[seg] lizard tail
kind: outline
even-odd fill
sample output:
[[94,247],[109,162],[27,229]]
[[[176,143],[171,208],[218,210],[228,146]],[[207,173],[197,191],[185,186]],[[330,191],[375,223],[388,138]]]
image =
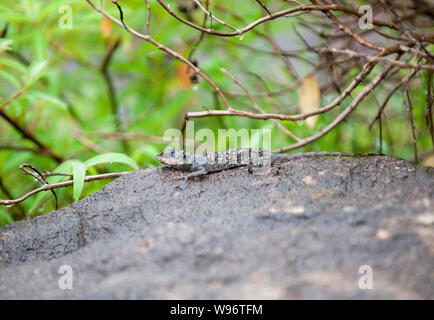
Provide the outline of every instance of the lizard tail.
[[317,152],[309,152],[295,153],[283,154],[277,153],[273,154],[273,157],[277,159],[293,159],[304,158],[325,157],[347,157],[356,158],[367,157],[382,156],[386,156],[385,154],[373,153],[350,153],[336,152],[321,151]]

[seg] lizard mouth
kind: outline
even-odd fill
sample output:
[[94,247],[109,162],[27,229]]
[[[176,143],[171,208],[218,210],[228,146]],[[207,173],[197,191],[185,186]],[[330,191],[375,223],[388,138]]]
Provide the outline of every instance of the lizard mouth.
[[157,161],[163,164],[170,165],[176,165],[176,163],[175,150],[172,148],[167,148],[162,152],[157,155],[156,158]]
[[161,153],[156,156],[156,160],[161,163],[164,164],[169,164],[167,160],[167,159],[164,158],[163,153],[163,152]]

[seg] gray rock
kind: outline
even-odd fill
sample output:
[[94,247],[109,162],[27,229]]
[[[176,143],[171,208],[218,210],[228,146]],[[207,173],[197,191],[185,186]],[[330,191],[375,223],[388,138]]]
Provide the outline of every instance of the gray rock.
[[[433,207],[434,169],[414,166],[407,162],[390,157],[362,159],[305,159],[295,160],[266,175],[256,175],[243,168],[212,174],[195,181],[175,180],[180,173],[166,168],[156,168],[134,172],[107,185],[99,191],[69,206],[33,219],[0,228],[0,299],[68,299],[72,298],[137,299],[171,298],[188,299],[277,299],[328,298],[373,299],[434,298],[434,212]],[[58,272],[62,264],[71,266],[73,273],[73,290],[60,290],[58,283],[61,276]],[[373,290],[359,289],[359,268],[365,264],[372,268]]]

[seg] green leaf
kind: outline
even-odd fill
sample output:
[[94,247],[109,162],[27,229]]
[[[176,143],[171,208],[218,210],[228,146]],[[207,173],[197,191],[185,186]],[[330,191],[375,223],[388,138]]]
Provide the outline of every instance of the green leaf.
[[46,31],[42,29],[39,29],[33,33],[33,49],[37,60],[43,61],[48,58],[47,57],[47,40]]
[[37,99],[42,100],[51,104],[55,106],[59,107],[64,110],[67,110],[67,104],[63,101],[52,95],[44,92],[36,91],[32,91],[27,94]]
[[130,166],[136,170],[140,169],[139,168],[135,161],[129,157],[123,154],[119,153],[106,153],[94,157],[86,161],[85,160],[85,165],[88,167],[100,164],[109,164],[114,162],[119,163],[125,164]]
[[0,53],[6,51],[12,50],[13,49],[9,46],[13,43],[13,40],[9,39],[0,39]]
[[21,84],[19,80],[14,77],[14,76],[9,73],[4,71],[5,70],[0,69],[0,77],[2,77],[12,84],[18,89],[21,89]]
[[0,58],[0,65],[5,65],[18,71],[24,74],[28,73],[27,72],[27,69],[25,65],[12,59],[6,58]]
[[43,70],[46,66],[47,65],[47,61],[46,60],[42,60],[42,61],[33,62],[29,69],[28,78],[29,82],[33,82],[37,80],[40,76]]
[[[70,159],[72,160],[68,160],[62,163],[53,170],[54,173],[71,173],[72,175],[72,171],[73,163],[80,160]],[[47,180],[50,183],[56,183],[64,181],[69,178],[65,176],[51,176],[53,177],[48,177]]]
[[74,201],[78,201],[82,192],[84,185],[85,176],[86,170],[86,166],[83,162],[79,161],[74,161],[72,164],[73,181],[73,185]]
[[146,144],[145,144],[135,149],[131,156],[132,158],[136,163],[139,162],[139,163],[145,159],[148,160],[146,163],[149,163],[149,160],[155,163],[159,163],[155,161],[155,156],[160,152],[154,145]]

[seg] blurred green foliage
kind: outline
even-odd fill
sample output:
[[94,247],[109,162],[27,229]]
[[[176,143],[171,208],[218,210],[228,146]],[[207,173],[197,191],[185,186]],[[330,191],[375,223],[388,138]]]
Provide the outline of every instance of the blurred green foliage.
[[[111,23],[82,0],[19,0],[13,2],[2,0],[0,4],[0,31],[4,33],[0,41],[0,104],[17,94],[22,94],[2,109],[5,113],[61,158],[85,161],[103,152],[125,153],[143,168],[157,164],[154,157],[164,146],[160,138],[168,128],[180,128],[185,112],[222,107],[208,84],[200,78],[197,84],[189,84],[185,69],[181,63],[153,46],[133,36],[118,26]],[[269,44],[255,32],[250,32],[241,37],[223,39],[206,35],[194,55],[200,66],[223,90],[242,92],[219,68],[225,68],[247,85],[253,93],[280,89],[293,83],[281,59],[249,50],[243,46],[253,46],[260,49],[272,50]],[[35,148],[35,144],[0,117],[0,198],[17,197],[39,186],[34,180],[17,169],[21,163],[30,163],[41,170],[52,171],[60,164],[45,154],[11,149],[4,147]],[[379,144],[378,124],[370,131],[368,126],[378,110],[376,101],[369,95],[348,120],[320,139],[299,151],[319,150],[357,152],[377,152]],[[387,119],[383,123],[383,151],[407,159],[412,159],[413,153],[409,123],[404,111],[403,93],[398,91],[392,98],[387,109]],[[201,33],[188,27],[167,14],[156,2],[151,1],[151,34],[156,40],[186,56]],[[269,122],[236,117],[195,119],[195,129],[208,128],[215,130],[222,128],[272,128],[272,144],[275,149],[293,142]],[[432,148],[424,117],[427,97],[427,72],[421,72],[411,84],[410,90],[414,109],[413,113],[418,133],[418,148],[421,153]],[[52,210],[55,205],[48,191],[41,195],[27,199],[19,205],[11,208],[0,207],[0,226],[27,215],[34,216]],[[298,136],[305,137],[322,130],[351,100],[364,84],[332,112],[321,115],[315,128],[311,129],[302,122],[284,122],[285,126]],[[119,1],[123,8],[126,23],[142,33],[146,32],[146,7],[143,0]],[[258,103],[267,111],[274,110],[273,103],[282,107],[281,113],[297,113],[298,89],[276,97],[258,99]],[[247,23],[264,15],[262,9],[248,1],[224,1],[226,7],[235,9]],[[268,25],[274,36],[280,38],[301,28],[295,19],[282,19]],[[103,62],[109,50],[118,39],[120,44],[114,51],[107,68],[115,89],[115,107],[111,101],[109,87],[102,71]],[[122,171],[127,169],[126,165],[113,163],[90,168],[88,174]],[[65,12],[58,12],[63,4],[72,7],[72,29],[63,29],[58,25]],[[73,188],[57,189],[60,206],[73,202]],[[95,192],[109,180],[85,183],[82,196]],[[251,110],[250,101],[245,97],[229,100],[238,108]],[[118,9],[109,1],[105,1],[104,8],[114,16],[119,17]],[[228,14],[222,14],[221,18],[233,25],[245,25]],[[323,107],[339,94],[335,92],[321,98]],[[378,100],[383,101],[387,93],[384,88],[374,91]],[[309,64],[298,63],[302,74],[310,71]],[[194,17],[201,24],[203,14],[194,11]],[[400,70],[397,76],[404,77],[409,70]],[[356,75],[360,69],[353,69],[347,75]],[[264,32],[265,25],[257,26],[258,32]],[[119,133],[128,137],[125,141],[119,139]],[[223,26],[214,23],[214,28],[224,30]]]

